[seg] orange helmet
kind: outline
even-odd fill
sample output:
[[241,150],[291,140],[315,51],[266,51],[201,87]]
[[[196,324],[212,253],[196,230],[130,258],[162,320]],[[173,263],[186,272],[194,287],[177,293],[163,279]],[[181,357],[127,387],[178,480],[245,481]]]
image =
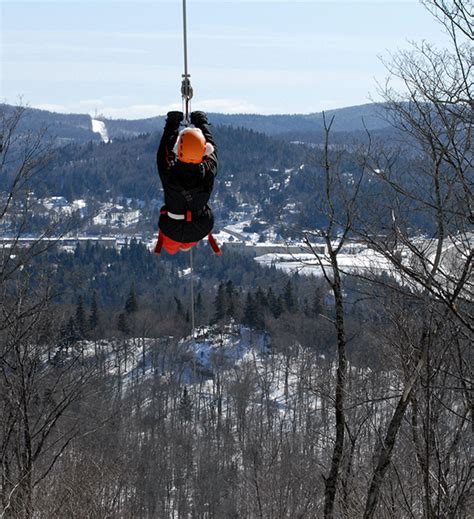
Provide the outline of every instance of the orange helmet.
[[206,152],[206,141],[201,130],[197,128],[186,128],[179,134],[177,145],[177,157],[181,162],[197,164],[201,163]]

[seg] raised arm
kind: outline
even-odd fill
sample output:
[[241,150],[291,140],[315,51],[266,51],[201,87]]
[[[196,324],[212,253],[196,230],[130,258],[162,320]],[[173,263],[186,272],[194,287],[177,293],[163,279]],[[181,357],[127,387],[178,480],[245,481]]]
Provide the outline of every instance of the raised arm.
[[180,124],[183,118],[183,113],[178,111],[172,111],[168,112],[163,133],[157,153],[157,161],[158,171],[161,178],[169,170],[171,162],[174,159],[173,150],[174,145],[178,136]]
[[195,111],[191,113],[191,122],[193,125],[201,130],[207,142],[213,145],[214,149],[213,153],[207,157],[205,162],[206,168],[212,175],[214,177],[217,173],[218,162],[217,147],[209,127],[209,123],[205,112],[199,111]]

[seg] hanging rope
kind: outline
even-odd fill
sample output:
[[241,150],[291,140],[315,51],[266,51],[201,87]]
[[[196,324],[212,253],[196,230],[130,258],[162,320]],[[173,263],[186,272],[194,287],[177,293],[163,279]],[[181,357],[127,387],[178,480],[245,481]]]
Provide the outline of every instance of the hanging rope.
[[190,252],[190,274],[191,296],[191,318],[192,334],[192,338],[194,341],[195,333],[195,316],[194,293],[194,284],[193,257],[193,250],[191,247]]

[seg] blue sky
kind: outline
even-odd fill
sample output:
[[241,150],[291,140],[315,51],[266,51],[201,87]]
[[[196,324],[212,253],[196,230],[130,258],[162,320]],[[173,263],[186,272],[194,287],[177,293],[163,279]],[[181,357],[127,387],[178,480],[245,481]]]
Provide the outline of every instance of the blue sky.
[[[189,63],[194,91],[193,108],[219,112],[286,113],[306,113],[365,103],[377,98],[377,81],[383,82],[387,73],[379,57],[389,59],[389,52],[406,47],[408,40],[428,40],[442,45],[443,35],[439,26],[417,0],[323,1],[187,0]],[[109,117],[134,118],[154,116],[181,107],[180,84],[183,65],[181,0],[156,0],[126,1],[116,0],[48,1],[1,0],[1,69],[0,100],[15,104],[20,98],[29,105],[63,112],[92,113],[96,110]]]

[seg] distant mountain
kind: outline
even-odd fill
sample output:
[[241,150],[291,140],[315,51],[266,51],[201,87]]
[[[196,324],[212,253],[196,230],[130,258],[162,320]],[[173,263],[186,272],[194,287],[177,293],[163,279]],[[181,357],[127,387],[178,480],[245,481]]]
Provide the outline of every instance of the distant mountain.
[[[271,135],[276,135],[294,132],[309,132],[324,131],[323,112],[310,114],[276,115],[238,114],[234,115],[212,114],[212,117],[216,124],[221,124],[250,129]],[[370,130],[381,130],[389,126],[383,115],[385,105],[377,104],[367,104],[358,106],[326,111],[325,114],[328,121],[334,116],[334,123],[332,128],[334,132],[351,132],[364,130],[364,125]]]
[[[85,142],[90,141],[100,141],[100,136],[92,131],[91,117],[86,114],[63,114],[31,108],[26,108],[24,115],[20,121],[18,129],[24,133],[31,131],[35,132],[47,127],[50,136],[54,137],[61,144],[73,141]],[[6,104],[0,104],[0,113],[11,114],[16,107]]]
[[[324,130],[323,112],[305,115],[303,114],[285,115],[229,114],[209,113],[209,117],[213,124],[249,129],[270,135],[283,135],[295,132],[320,132]],[[334,115],[334,123],[332,128],[334,132],[356,132],[363,131],[365,127],[370,130],[382,130],[390,127],[384,117],[384,105],[378,104],[367,104],[359,106],[338,109],[325,112],[328,122]],[[147,119],[135,120],[116,120],[104,119],[112,135],[121,136],[155,131],[161,128],[165,118],[161,116]]]
[[[215,126],[220,125],[252,130],[274,136],[279,136],[289,140],[304,140],[314,142],[321,142],[324,126],[322,113],[307,114],[281,115],[237,114],[230,115],[214,113],[209,113],[209,119]],[[60,144],[71,141],[87,142],[100,140],[100,134],[92,132],[92,117],[86,114],[60,114],[32,108],[27,108],[26,113],[21,125],[22,130],[35,130],[47,126],[50,135],[58,140]],[[359,106],[350,107],[327,111],[326,116],[328,120],[334,116],[334,123],[332,129],[337,141],[350,140],[354,135],[363,133],[364,128],[376,132],[388,132],[389,125],[384,118],[384,105],[378,104],[367,104]],[[129,120],[100,118],[105,123],[110,139],[123,138],[129,138],[158,131],[163,127],[165,116],[159,116],[145,119]],[[7,111],[13,110],[13,106],[0,104],[0,110]]]

